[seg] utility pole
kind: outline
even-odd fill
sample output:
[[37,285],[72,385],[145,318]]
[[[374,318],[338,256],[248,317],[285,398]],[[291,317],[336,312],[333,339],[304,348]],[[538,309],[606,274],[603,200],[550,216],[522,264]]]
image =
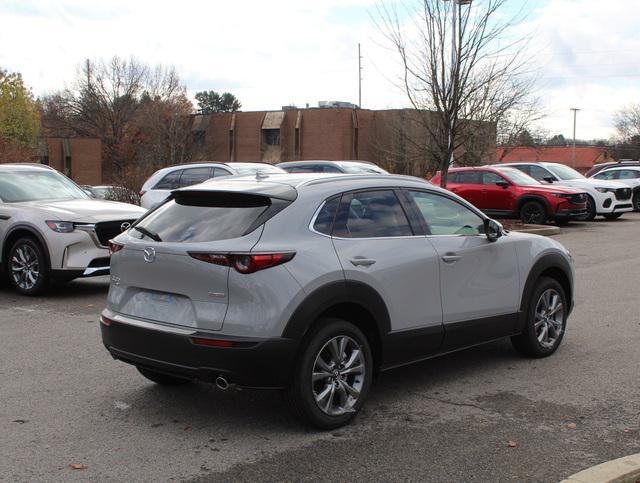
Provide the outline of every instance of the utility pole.
[[361,60],[362,60],[360,43],[358,43],[358,108],[362,108],[362,68]]
[[581,109],[575,108],[570,108],[571,111],[573,111],[573,136],[572,157],[572,166],[575,170],[576,160],[576,120],[577,112]]

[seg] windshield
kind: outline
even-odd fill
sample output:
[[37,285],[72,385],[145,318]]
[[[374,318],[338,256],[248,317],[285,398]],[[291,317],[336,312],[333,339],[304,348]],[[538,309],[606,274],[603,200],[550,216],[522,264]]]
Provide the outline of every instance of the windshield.
[[247,175],[254,174],[258,172],[272,174],[282,174],[287,172],[281,168],[274,166],[266,164],[252,165],[246,165],[238,166],[233,164],[231,165],[238,174]]
[[567,166],[559,164],[555,164],[551,165],[546,165],[546,167],[552,171],[556,177],[557,177],[561,180],[568,180],[581,179],[585,177],[582,174],[575,170]]
[[536,185],[542,184],[540,182],[528,175],[517,169],[504,167],[505,168],[495,168],[500,172],[508,176],[509,178],[514,184],[523,186]]
[[388,174],[385,170],[377,166],[371,164],[363,163],[338,163],[343,170],[347,173],[356,174],[368,173],[383,174]]
[[81,199],[87,199],[91,197],[82,190],[82,189],[70,180],[61,174],[55,171],[32,171],[17,171],[3,172],[0,178],[0,199],[5,202],[50,201]]

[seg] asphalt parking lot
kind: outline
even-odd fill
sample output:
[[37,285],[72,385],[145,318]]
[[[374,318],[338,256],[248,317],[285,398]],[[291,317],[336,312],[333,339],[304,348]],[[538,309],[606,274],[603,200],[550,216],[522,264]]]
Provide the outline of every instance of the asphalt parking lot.
[[[202,384],[170,388],[154,386],[126,364],[112,360],[100,342],[97,318],[107,293],[107,277],[80,281],[56,288],[43,298],[22,298],[3,286],[0,294],[0,481],[102,481],[333,480],[510,481],[557,481],[581,469],[614,458],[640,452],[640,318],[637,283],[640,266],[640,214],[634,213],[612,222],[573,223],[555,237],[571,250],[576,260],[577,301],[563,344],[553,357],[542,360],[522,359],[504,341],[385,373],[376,381],[368,404],[352,425],[335,432],[317,432],[300,427],[289,415],[277,392],[221,390]],[[82,469],[70,469],[70,464],[82,465]]]

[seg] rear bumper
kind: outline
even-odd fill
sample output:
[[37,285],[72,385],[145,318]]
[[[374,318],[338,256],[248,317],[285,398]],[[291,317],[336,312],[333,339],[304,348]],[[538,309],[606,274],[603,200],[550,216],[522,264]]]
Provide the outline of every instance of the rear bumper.
[[[242,387],[263,388],[284,388],[287,384],[296,354],[298,342],[292,339],[279,338],[261,339],[232,337],[181,329],[167,328],[144,322],[140,322],[133,324],[112,320],[111,325],[100,324],[103,343],[114,358],[121,361],[167,374],[210,382],[214,382],[217,376],[223,376],[231,383]],[[193,337],[232,341],[236,347],[212,347],[193,344]]]

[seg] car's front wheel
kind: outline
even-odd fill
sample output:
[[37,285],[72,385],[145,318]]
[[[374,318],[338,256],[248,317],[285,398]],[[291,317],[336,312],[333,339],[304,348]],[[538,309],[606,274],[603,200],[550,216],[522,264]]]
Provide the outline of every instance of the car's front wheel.
[[633,203],[634,211],[639,212],[640,212],[640,192],[636,192],[633,196]]
[[595,202],[593,198],[591,196],[587,196],[587,213],[585,217],[583,219],[587,221],[591,221],[595,219],[596,215],[597,215]]
[[320,320],[306,340],[303,346],[286,393],[287,398],[292,410],[297,417],[305,422],[322,429],[333,429],[347,424],[358,412],[364,403],[371,385],[373,369],[372,353],[367,338],[356,326],[344,320],[332,318],[325,318]]
[[565,293],[559,282],[549,277],[540,277],[532,293],[526,317],[525,327],[522,333],[511,338],[513,344],[516,350],[524,355],[537,358],[546,357],[554,353],[560,344],[564,336],[569,307],[568,307]]
[[21,238],[14,243],[9,252],[7,263],[7,270],[10,282],[16,290],[24,295],[36,295],[42,292],[47,286],[48,274],[48,270],[43,247],[35,240],[31,238]]
[[545,207],[540,203],[536,201],[530,201],[525,203],[522,207],[520,211],[520,215],[521,221],[525,224],[531,224],[540,225],[546,223],[547,215]]

